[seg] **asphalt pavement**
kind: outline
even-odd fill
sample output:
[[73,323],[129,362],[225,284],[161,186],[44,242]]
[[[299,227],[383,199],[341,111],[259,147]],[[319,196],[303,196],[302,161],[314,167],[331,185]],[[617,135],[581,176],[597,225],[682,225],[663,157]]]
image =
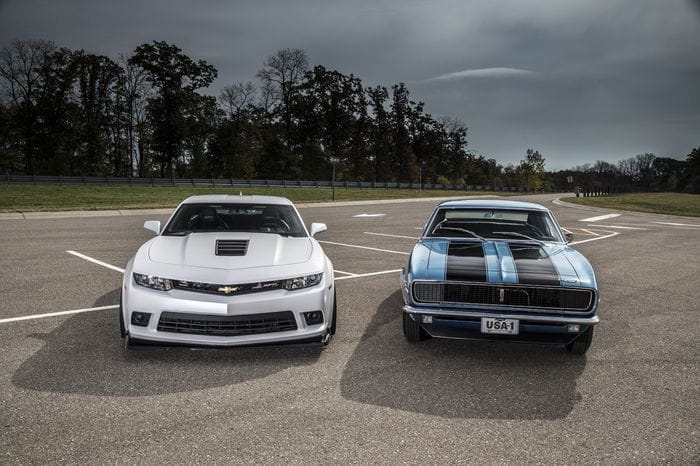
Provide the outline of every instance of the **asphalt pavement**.
[[[573,357],[559,347],[436,340],[410,346],[401,331],[401,301],[398,272],[436,201],[312,207],[301,209],[305,222],[326,222],[329,229],[318,236],[337,270],[338,332],[328,347],[247,348],[226,350],[169,348],[127,352],[120,340],[116,308],[123,266],[150,234],[142,228],[146,215],[0,220],[0,463],[333,463],[662,463],[699,463],[700,378],[700,220],[553,204],[554,194],[516,197],[551,207],[563,227],[574,233],[574,247],[588,257],[597,272],[602,299],[592,347],[585,357]],[[114,267],[110,268],[67,252],[72,251]]]

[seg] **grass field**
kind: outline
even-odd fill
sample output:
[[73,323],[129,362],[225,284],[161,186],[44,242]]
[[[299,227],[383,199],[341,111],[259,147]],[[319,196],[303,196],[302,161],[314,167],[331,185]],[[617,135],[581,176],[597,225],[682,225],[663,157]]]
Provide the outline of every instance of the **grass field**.
[[674,193],[631,193],[625,194],[597,197],[572,197],[562,198],[563,201],[590,206],[634,211],[665,214],[685,216],[691,216],[700,217],[700,195],[696,194]]
[[[131,209],[142,208],[167,208],[175,206],[186,197],[199,194],[251,194],[284,196],[296,202],[326,202],[332,200],[332,191],[326,188],[248,188],[204,187],[175,187],[79,185],[75,186],[59,185],[0,185],[0,212],[56,211],[65,210]],[[382,189],[354,189],[336,188],[336,201],[391,199],[493,194],[502,195],[512,195],[517,193],[499,193],[436,190]]]

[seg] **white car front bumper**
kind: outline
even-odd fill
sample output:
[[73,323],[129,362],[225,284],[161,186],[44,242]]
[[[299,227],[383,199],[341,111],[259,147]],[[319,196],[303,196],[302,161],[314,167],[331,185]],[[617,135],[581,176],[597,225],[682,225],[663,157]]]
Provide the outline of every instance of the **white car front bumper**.
[[[324,274],[322,283],[313,287],[295,291],[277,290],[233,296],[226,296],[180,290],[162,291],[154,290],[137,285],[132,278],[125,281],[122,304],[124,322],[130,340],[168,344],[231,346],[288,343],[313,341],[324,342],[328,339],[329,327],[333,318],[334,292],[333,286]],[[249,316],[252,321],[264,318],[266,314],[291,312],[296,329],[249,334],[245,328],[233,336],[216,335],[222,331],[216,327],[217,321],[230,329],[231,320],[236,320],[236,316]],[[162,313],[168,313],[168,317],[182,317],[187,324],[182,328],[171,324],[165,332],[163,323],[159,329]],[[323,315],[323,323],[308,326],[303,313],[321,311]],[[150,313],[150,317],[147,326],[134,325],[131,320],[134,312]],[[199,316],[203,316],[201,321],[194,320]]]

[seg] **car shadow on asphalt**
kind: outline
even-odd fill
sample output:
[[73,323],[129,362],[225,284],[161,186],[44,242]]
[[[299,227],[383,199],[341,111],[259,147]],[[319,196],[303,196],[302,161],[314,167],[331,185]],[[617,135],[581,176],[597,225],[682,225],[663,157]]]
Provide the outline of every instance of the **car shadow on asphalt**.
[[[44,340],[45,345],[20,366],[13,375],[12,381],[17,386],[38,391],[85,394],[103,396],[142,396],[182,392],[236,384],[250,380],[266,377],[291,367],[309,365],[318,361],[321,347],[294,346],[218,349],[193,349],[178,347],[151,347],[141,350],[127,351],[119,334],[118,313],[116,309],[79,314],[67,320],[50,333],[32,336]],[[118,304],[119,288],[99,298],[94,306]]]
[[402,299],[400,290],[383,301],[346,366],[341,381],[341,393],[344,398],[362,403],[448,418],[513,419],[559,419],[569,415],[580,396],[576,391],[576,380],[585,368],[585,357],[570,356],[563,348],[552,346],[462,341],[434,339],[416,344],[406,342],[402,332],[401,313]]

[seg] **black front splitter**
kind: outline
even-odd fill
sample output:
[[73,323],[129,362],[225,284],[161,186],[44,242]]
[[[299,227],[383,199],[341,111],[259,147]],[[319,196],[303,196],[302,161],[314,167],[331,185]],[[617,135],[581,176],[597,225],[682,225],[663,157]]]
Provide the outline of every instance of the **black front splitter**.
[[327,346],[330,341],[330,334],[300,339],[281,342],[262,343],[238,345],[224,345],[194,344],[174,342],[165,342],[137,339],[127,335],[125,339],[125,347],[131,350],[152,350],[172,348],[185,348],[201,350],[201,349],[232,350],[240,348],[258,348],[295,347],[317,347],[321,348]]

